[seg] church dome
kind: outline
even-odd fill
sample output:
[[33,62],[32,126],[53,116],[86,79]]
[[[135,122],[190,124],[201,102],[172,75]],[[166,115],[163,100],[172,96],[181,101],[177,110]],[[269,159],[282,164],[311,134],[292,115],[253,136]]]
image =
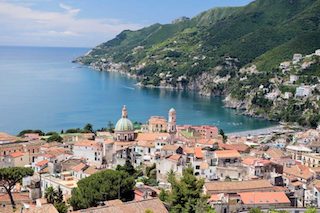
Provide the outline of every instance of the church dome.
[[134,129],[132,122],[127,118],[123,118],[119,119],[115,126],[115,130],[116,132],[119,131],[133,131]]
[[128,114],[127,111],[126,106],[123,106],[122,113],[122,118],[120,118],[116,124],[115,128],[115,132],[130,131],[134,131],[134,127],[132,123],[128,118]]

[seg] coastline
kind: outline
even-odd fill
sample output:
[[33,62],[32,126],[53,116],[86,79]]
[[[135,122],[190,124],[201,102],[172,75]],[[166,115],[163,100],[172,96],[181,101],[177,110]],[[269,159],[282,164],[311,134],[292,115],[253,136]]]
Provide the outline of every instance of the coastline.
[[[129,78],[137,80],[137,84],[136,82],[135,86],[142,88],[158,89],[162,89],[174,91],[184,91],[193,92],[203,97],[213,97],[215,96],[213,95],[206,94],[194,89],[178,87],[174,87],[170,85],[165,85],[167,86],[162,85],[158,86],[152,85],[144,85],[138,80],[142,78],[142,77],[135,75],[130,74],[130,73],[125,70],[118,69],[112,68],[107,69],[104,67],[95,66],[89,65],[85,65],[82,63],[78,61],[72,61],[75,63],[79,63],[84,66],[86,66],[93,70],[100,72],[105,72],[118,73]],[[283,126],[278,122],[276,122],[275,126],[273,126],[265,128],[250,130],[246,130],[237,132],[231,132],[227,134],[234,135],[232,134],[247,135],[259,135],[259,133],[266,134],[268,134],[274,131],[283,129]],[[227,108],[235,110],[239,112],[239,114],[250,117],[258,119],[261,119],[269,121],[275,121],[261,115],[256,115],[252,113],[249,113],[242,109],[237,107],[232,103],[228,99],[229,96],[219,95],[215,95],[216,96],[222,97],[224,98],[223,103],[224,101],[224,108]]]
[[282,124],[280,124],[273,126],[259,129],[240,131],[236,132],[226,133],[227,136],[237,136],[241,137],[252,136],[267,135],[273,133],[277,133],[292,132],[293,130],[289,129],[291,128]]

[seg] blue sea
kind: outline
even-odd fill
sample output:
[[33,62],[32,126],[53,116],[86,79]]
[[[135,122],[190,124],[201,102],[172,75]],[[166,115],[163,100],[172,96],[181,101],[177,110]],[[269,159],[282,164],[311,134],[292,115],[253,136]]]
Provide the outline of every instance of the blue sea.
[[80,48],[58,48],[36,47],[0,47],[0,131],[16,134],[24,129],[40,129],[44,131],[59,131],[63,129],[82,127],[87,123],[91,123],[96,129],[105,127],[109,121],[115,123],[121,115],[122,105],[127,105],[129,117],[132,121],[146,122],[149,117],[153,115],[167,116],[168,110],[173,106],[177,112],[177,123],[182,124],[202,124],[215,125],[227,132],[243,131],[268,127],[274,124],[268,121],[244,116],[235,110],[223,108],[222,98],[213,98],[201,97],[194,93],[161,89],[140,88],[135,85],[136,81],[118,73],[100,72],[78,64],[70,63],[73,59],[86,53],[90,49]]

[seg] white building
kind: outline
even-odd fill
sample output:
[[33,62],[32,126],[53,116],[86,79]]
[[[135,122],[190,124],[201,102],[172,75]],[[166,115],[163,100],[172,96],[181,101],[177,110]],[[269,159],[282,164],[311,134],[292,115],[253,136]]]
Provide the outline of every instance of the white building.
[[294,96],[293,95],[291,92],[285,92],[283,96],[284,99],[289,99]]
[[300,86],[296,88],[296,92],[295,96],[298,97],[310,97],[312,94],[312,90],[313,90],[311,86]]
[[44,194],[47,188],[51,186],[52,187],[56,190],[59,188],[60,188],[63,194],[63,195],[68,197],[71,196],[72,189],[76,187],[77,187],[77,182],[78,180],[73,177],[70,172],[66,172],[62,173],[58,176],[53,176],[49,174],[45,174],[41,175],[41,192]]
[[302,58],[302,54],[299,54],[297,53],[293,55],[293,59],[292,60],[293,64],[297,64]]
[[290,80],[289,80],[291,84],[294,84],[299,78],[299,76],[295,75],[290,75],[289,79],[290,77]]
[[85,159],[88,163],[93,165],[100,166],[101,166],[103,159],[103,144],[96,141],[88,140],[83,140],[85,141],[81,141],[74,144],[73,151],[74,156]]

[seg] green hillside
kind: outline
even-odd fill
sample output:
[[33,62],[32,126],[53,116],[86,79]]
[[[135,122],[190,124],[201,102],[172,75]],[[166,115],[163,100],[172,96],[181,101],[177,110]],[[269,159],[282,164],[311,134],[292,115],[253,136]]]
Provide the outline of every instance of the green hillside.
[[[124,31],[113,39],[94,48],[88,55],[78,58],[77,61],[100,70],[116,69],[137,76],[141,85],[150,86],[172,87],[182,89],[195,90],[204,95],[223,95],[232,97],[232,101],[239,103],[230,105],[236,108],[245,109],[248,114],[281,120],[297,121],[306,124],[317,110],[312,111],[306,110],[298,117],[294,119],[282,116],[280,108],[265,98],[268,92],[277,91],[284,87],[276,82],[286,82],[289,78],[289,73],[283,73],[279,68],[280,63],[292,59],[294,53],[309,54],[320,48],[320,0],[256,0],[246,6],[225,8],[215,8],[204,12],[190,19],[182,18],[165,25],[157,24],[135,31]],[[302,76],[298,83],[307,84],[311,82],[315,84],[319,78],[319,60],[314,59],[316,64],[312,66],[312,75],[306,75],[302,72],[297,73]],[[280,102],[289,108],[290,104],[305,104],[298,101]],[[239,71],[249,67],[254,67],[253,71]],[[262,85],[265,89],[263,94],[258,90]],[[301,68],[296,67],[290,73],[294,73]],[[289,89],[293,92],[298,84]],[[274,111],[270,110],[273,106]]]

